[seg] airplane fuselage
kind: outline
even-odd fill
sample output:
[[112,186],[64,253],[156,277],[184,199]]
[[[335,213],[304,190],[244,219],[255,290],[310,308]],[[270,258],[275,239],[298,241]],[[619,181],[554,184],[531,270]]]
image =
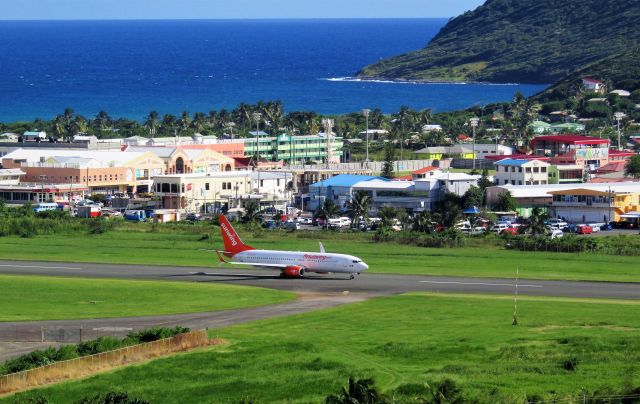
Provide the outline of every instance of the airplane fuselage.
[[343,254],[312,252],[298,252],[267,250],[250,250],[237,253],[233,257],[233,262],[239,264],[243,263],[258,267],[262,264],[266,267],[281,266],[300,267],[309,272],[332,273],[346,273],[353,274],[360,273],[368,269],[368,265],[357,257]]

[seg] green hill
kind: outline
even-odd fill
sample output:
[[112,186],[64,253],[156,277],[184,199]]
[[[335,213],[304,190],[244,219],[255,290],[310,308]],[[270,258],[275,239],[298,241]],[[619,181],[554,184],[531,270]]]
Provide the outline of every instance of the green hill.
[[542,92],[533,97],[542,102],[557,100],[565,100],[570,98],[581,86],[581,79],[585,77],[591,77],[598,78],[605,81],[608,90],[623,89],[632,92],[632,99],[636,100],[640,100],[640,48],[633,47],[622,53],[607,57],[596,62],[581,68],[570,74]]
[[592,63],[623,52],[640,42],[640,0],[488,0],[485,4],[450,21],[431,42],[426,48],[379,62],[364,68],[357,74],[361,78],[377,78],[401,80],[439,81],[468,81],[546,83],[554,82]]

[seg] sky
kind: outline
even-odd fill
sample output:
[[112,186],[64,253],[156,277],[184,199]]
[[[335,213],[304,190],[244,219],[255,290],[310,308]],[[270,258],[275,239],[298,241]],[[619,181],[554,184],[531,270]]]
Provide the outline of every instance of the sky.
[[0,0],[0,20],[65,20],[88,19],[268,19],[291,18],[409,18],[452,17],[483,4],[483,0]]

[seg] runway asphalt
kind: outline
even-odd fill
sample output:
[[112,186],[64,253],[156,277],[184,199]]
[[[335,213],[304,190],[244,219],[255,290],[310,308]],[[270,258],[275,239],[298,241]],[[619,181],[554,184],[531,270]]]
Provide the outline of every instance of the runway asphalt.
[[[378,296],[421,291],[434,292],[512,294],[515,290],[515,279],[429,276],[399,275],[365,273],[350,281],[347,275],[333,274],[329,275],[309,274],[303,279],[280,279],[278,271],[229,268],[205,268],[78,263],[10,261],[0,261],[0,274],[9,274],[134,279],[146,279],[195,282],[227,283],[262,287],[304,293],[341,293],[346,292],[371,296]],[[518,293],[523,295],[586,298],[640,299],[640,283],[589,282],[575,281],[550,281],[519,279],[518,284]]]
[[[0,323],[0,361],[51,343],[38,343],[43,327],[72,335],[82,328],[85,339],[106,333],[110,335],[125,335],[129,330],[157,326],[171,326],[178,325],[194,328],[217,328],[250,321],[301,313],[364,300],[373,297],[420,291],[429,292],[457,293],[513,294],[515,290],[515,279],[445,277],[396,275],[365,273],[350,281],[347,275],[326,275],[310,274],[303,279],[281,279],[277,271],[229,268],[206,268],[130,265],[48,262],[26,261],[0,261],[0,274],[56,276],[93,278],[146,279],[176,281],[221,283],[263,287],[296,292],[303,297],[294,301],[277,305],[204,313],[107,319],[70,320]],[[640,283],[585,282],[575,281],[548,281],[520,279],[518,283],[518,295],[587,298],[622,299],[640,299]]]

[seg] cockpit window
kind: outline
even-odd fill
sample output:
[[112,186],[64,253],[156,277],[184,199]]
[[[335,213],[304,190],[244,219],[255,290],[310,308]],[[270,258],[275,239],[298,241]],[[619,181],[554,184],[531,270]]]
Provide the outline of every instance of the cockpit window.
[[356,260],[351,261],[354,263],[359,263],[362,261]]

